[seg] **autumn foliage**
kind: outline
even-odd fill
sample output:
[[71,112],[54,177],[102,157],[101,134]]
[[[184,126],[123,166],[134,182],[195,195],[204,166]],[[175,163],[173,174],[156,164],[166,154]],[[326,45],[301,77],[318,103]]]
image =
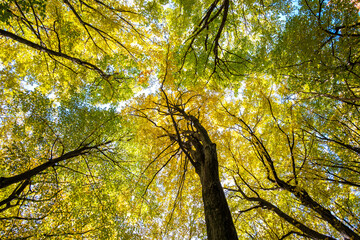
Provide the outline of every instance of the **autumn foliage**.
[[360,240],[360,23],[358,1],[326,0],[244,0],[165,1],[71,0],[5,0],[0,3],[0,239],[303,239],[333,239]]

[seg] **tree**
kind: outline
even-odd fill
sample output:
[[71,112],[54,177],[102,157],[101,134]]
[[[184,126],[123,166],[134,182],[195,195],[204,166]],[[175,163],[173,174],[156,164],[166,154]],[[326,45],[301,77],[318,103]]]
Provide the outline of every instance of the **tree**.
[[359,8],[355,1],[255,1],[181,1],[50,0],[7,0],[0,3],[1,72],[0,209],[0,235],[5,239],[89,238],[94,239],[186,239],[360,239],[359,109]]
[[201,123],[198,118],[189,113],[185,110],[186,102],[185,96],[180,96],[180,98],[175,100],[170,99],[164,89],[161,90],[165,102],[156,103],[157,107],[151,110],[168,117],[174,129],[167,129],[158,124],[148,117],[144,111],[139,110],[138,116],[145,118],[157,127],[161,128],[171,141],[170,146],[177,142],[178,148],[176,151],[163,166],[167,165],[172,158],[176,159],[176,155],[181,151],[186,157],[184,168],[187,169],[189,161],[194,168],[196,173],[200,178],[207,231],[208,239],[237,239],[237,235],[230,211],[220,182],[219,173],[218,161],[217,157],[216,144],[211,141],[207,131]]

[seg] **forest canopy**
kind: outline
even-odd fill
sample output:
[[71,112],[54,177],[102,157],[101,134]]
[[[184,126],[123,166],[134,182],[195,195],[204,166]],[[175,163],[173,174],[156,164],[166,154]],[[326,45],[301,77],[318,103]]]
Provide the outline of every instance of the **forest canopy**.
[[196,0],[2,0],[0,7],[0,239],[18,239],[318,239],[360,240],[360,3],[355,0]]

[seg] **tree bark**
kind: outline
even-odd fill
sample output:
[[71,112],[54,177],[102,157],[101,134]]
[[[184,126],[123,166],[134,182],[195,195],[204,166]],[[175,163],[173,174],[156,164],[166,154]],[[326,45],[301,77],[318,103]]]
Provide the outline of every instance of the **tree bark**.
[[[178,105],[171,105],[164,90],[162,90],[164,94],[166,102],[176,133],[176,137],[173,137],[178,143],[183,152],[184,152],[194,167],[197,174],[199,175],[202,187],[202,196],[204,208],[208,240],[236,240],[238,239],[236,230],[232,218],[231,214],[219,177],[219,169],[217,155],[216,144],[212,142],[206,130],[195,116],[188,114],[182,109]],[[196,131],[193,130],[181,132],[179,129],[174,117],[174,110],[179,113],[195,127]]]
[[204,162],[197,167],[197,172],[200,178],[202,187],[202,195],[204,206],[206,224],[208,239],[213,240],[229,240],[238,239],[237,234],[223,189],[220,182],[218,170],[218,162],[217,158],[216,145],[213,143],[204,147]]

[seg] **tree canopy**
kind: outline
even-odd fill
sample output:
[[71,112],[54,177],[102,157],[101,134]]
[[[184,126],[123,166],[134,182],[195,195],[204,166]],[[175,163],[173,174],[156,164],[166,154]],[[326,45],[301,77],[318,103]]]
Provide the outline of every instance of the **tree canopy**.
[[210,0],[195,1],[173,0],[2,0],[0,7],[0,239],[302,239],[333,239],[360,240],[360,6],[356,0]]

